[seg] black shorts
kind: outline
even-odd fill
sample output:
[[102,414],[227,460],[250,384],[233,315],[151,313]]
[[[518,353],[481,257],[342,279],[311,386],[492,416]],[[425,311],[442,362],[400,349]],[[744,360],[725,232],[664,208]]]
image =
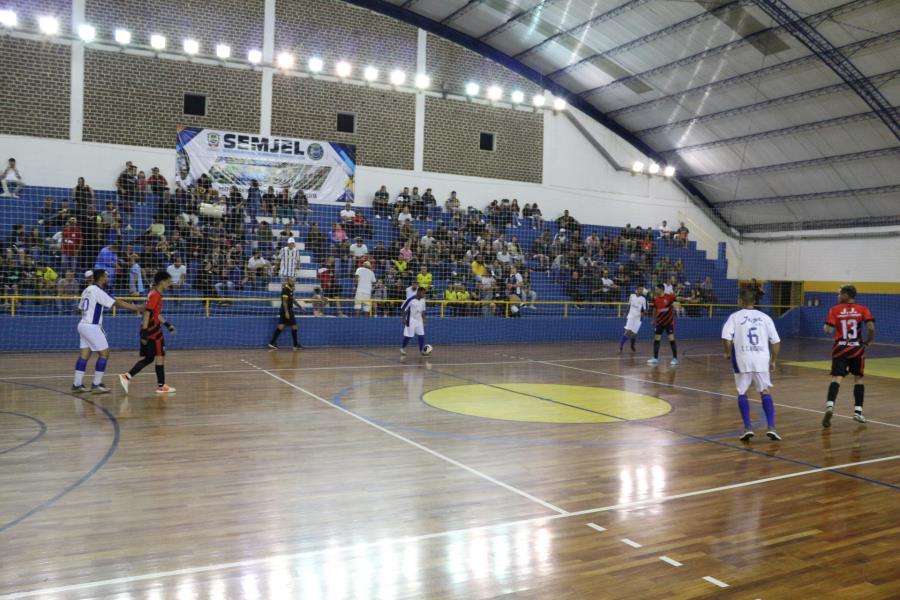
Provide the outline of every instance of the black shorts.
[[296,326],[296,318],[294,314],[287,314],[281,313],[279,317],[279,324],[292,326]]
[[655,325],[655,335],[662,335],[663,333],[667,333],[673,336],[675,331],[674,323],[671,323],[667,325]]
[[864,370],[865,356],[860,356],[853,358],[832,358],[831,375],[834,376],[845,377],[849,374],[861,377],[864,375]]
[[140,352],[141,357],[153,359],[158,356],[165,356],[165,351],[164,338],[160,337],[159,339],[148,339],[145,343],[141,343]]

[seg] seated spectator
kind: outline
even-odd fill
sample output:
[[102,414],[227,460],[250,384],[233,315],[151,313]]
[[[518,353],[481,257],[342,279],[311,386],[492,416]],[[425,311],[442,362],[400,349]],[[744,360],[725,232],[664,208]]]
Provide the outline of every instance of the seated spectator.
[[373,269],[377,272],[381,269],[385,269],[390,259],[389,249],[384,244],[384,240],[378,240],[375,247],[372,252]]
[[137,174],[136,167],[129,162],[126,167],[120,174],[116,182],[118,197],[118,204],[122,211],[122,222],[126,225],[126,229],[130,230],[130,226],[131,215],[133,214],[138,192],[137,183]]
[[321,262],[325,257],[326,243],[324,234],[320,230],[317,224],[314,222],[310,224],[305,241],[305,248],[310,252],[317,263]]
[[353,219],[353,224],[356,236],[366,238],[371,238],[372,236],[371,224],[367,220],[361,211],[357,211]]
[[378,278],[375,282],[372,293],[373,307],[373,313],[375,317],[386,316],[389,311],[389,305],[386,301],[388,300],[388,291],[385,282]]
[[510,205],[510,219],[511,227],[518,229],[521,225],[521,210],[518,203],[518,200],[514,198]]
[[704,280],[698,287],[702,301],[708,303],[717,303],[717,300],[713,292],[713,283],[710,276],[706,276]]
[[389,202],[389,194],[386,188],[386,186],[382,185],[379,190],[375,192],[373,202],[373,209],[376,219],[380,219],[384,218],[389,219],[391,218],[391,212]]
[[666,220],[663,220],[661,224],[658,227],[659,239],[663,239],[666,240],[671,239],[672,235],[672,231],[668,224]]
[[[327,307],[327,301],[331,299],[339,298],[340,292],[334,267],[335,262],[333,258],[328,258],[325,262],[317,271],[317,278]],[[341,303],[336,301],[337,312],[340,317],[344,316]]]
[[34,258],[40,258],[44,253],[46,243],[45,238],[41,234],[39,228],[34,227],[28,237],[27,243],[28,251]]
[[332,227],[331,238],[332,252],[335,253],[339,256],[344,256],[349,243],[348,240],[348,235],[341,224],[335,223]]
[[169,190],[168,182],[165,177],[161,175],[158,167],[153,167],[151,170],[151,175],[147,180],[147,184],[149,191],[156,195],[160,195]]
[[267,282],[271,272],[271,263],[264,257],[259,249],[256,249],[248,260],[245,275],[244,284],[248,281],[255,287],[260,279],[263,283]]
[[600,301],[606,302],[615,300],[619,290],[619,286],[615,283],[614,279],[610,276],[608,269],[603,269],[597,282],[597,286],[592,292],[593,297],[598,299]]
[[262,197],[258,182],[256,179],[252,179],[247,191],[246,212],[254,226],[257,222],[257,218],[262,208]]
[[276,212],[277,200],[274,188],[273,186],[268,186],[267,191],[261,195],[261,202],[262,212],[266,215],[275,218],[276,216]]
[[679,227],[676,232],[676,240],[682,247],[687,247],[688,243],[688,239],[689,231],[684,222],[681,222]]
[[54,200],[52,196],[45,196],[43,203],[42,208],[39,210],[37,224],[42,227],[42,233],[45,235],[53,235],[51,230],[58,212],[55,206]]
[[182,167],[176,175],[175,180],[176,191],[179,189],[187,193],[192,186],[193,180],[187,168]]
[[303,189],[299,187],[293,195],[291,205],[294,223],[307,223],[311,212],[309,201]]
[[525,257],[518,240],[517,236],[513,236],[507,247],[507,251],[511,256],[513,261],[516,265],[520,266],[524,263]]
[[398,223],[402,224],[407,222],[411,223],[414,219],[409,206],[404,206],[400,211],[397,217]]
[[35,263],[32,257],[24,252],[24,250],[19,250],[19,263],[21,274],[20,287],[27,293],[34,293],[36,289]]
[[113,242],[108,245],[103,247],[98,254],[93,269],[104,269],[109,274],[110,282],[115,281],[115,277],[120,265],[117,253],[118,247],[116,242]]
[[427,188],[422,195],[423,213],[428,222],[432,222],[440,212],[437,208],[437,202],[431,188]]
[[348,236],[352,237],[356,237],[354,223],[354,219],[356,215],[356,212],[350,203],[346,203],[344,208],[340,212],[340,223],[347,232]]
[[476,255],[472,260],[470,265],[471,271],[474,276],[477,280],[484,276],[488,274],[487,268],[480,260]]
[[9,158],[7,165],[0,176],[0,185],[2,185],[2,197],[18,198],[18,195],[24,187],[24,183],[21,175],[17,167],[15,158]]
[[551,245],[551,251],[553,255],[563,254],[569,251],[571,244],[567,229],[561,227],[556,235],[555,235]]
[[[3,295],[7,296],[18,295],[21,281],[21,268],[13,254],[9,253],[6,257],[3,266],[3,277],[1,282],[3,287]],[[7,306],[12,302],[8,299],[3,299],[3,305]]]
[[85,183],[84,177],[78,177],[76,186],[72,189],[73,211],[76,217],[80,220],[86,219],[90,209],[95,207],[95,194],[93,189]]
[[427,265],[421,264],[419,273],[416,276],[416,282],[420,288],[425,288],[427,297],[433,283],[433,274],[429,272]]
[[489,271],[479,278],[477,284],[479,298],[482,302],[481,312],[483,316],[489,316],[495,314],[496,310],[496,305],[492,302],[495,297],[497,286],[497,282],[494,274]]
[[573,237],[580,237],[580,222],[570,215],[568,210],[564,210],[563,215],[557,219],[557,224],[560,229],[565,229],[572,232]]
[[402,191],[396,196],[393,208],[394,217],[397,217],[402,212],[404,208],[409,208],[411,199],[410,191],[408,187],[404,187]]
[[413,187],[411,194],[410,192],[409,206],[414,218],[418,220],[425,220],[424,208],[424,204],[420,194],[418,187]]
[[369,250],[367,246],[363,243],[362,238],[357,237],[354,242],[349,248],[349,253],[353,261],[353,267],[359,267],[368,260]]
[[420,245],[423,249],[427,251],[436,241],[432,230],[428,229],[425,235],[421,237],[420,241]]
[[77,220],[74,216],[69,218],[67,223],[62,232],[61,257],[61,264],[63,269],[77,270],[78,266],[78,257],[80,253],[83,241],[82,232]]
[[650,259],[652,259],[654,247],[654,243],[651,237],[651,233],[649,229],[648,229],[643,239],[641,240],[640,245],[641,250],[642,254]]
[[256,231],[257,245],[261,252],[268,255],[274,254],[275,248],[275,237],[270,225],[267,221],[262,221]]
[[173,263],[169,265],[166,269],[172,279],[172,286],[177,289],[181,287],[186,283],[187,277],[187,267],[183,264],[180,256],[176,256]]
[[550,240],[548,232],[545,230],[533,241],[530,252],[532,259],[538,261],[538,268],[545,271],[549,272],[551,259],[550,256]]
[[136,199],[138,204],[141,205],[145,204],[148,187],[146,174],[142,171],[138,171],[136,178]]
[[465,211],[462,209],[461,204],[456,191],[452,191],[445,203],[445,209],[453,223],[461,224],[465,218]]
[[79,297],[79,283],[75,276],[74,270],[66,270],[63,277],[57,280],[56,295],[66,298],[57,302],[57,306],[60,312],[78,312],[78,307],[77,299],[73,299]]
[[36,261],[34,274],[36,291],[42,295],[52,295],[55,291],[58,278],[58,274],[44,261]]
[[575,302],[575,308],[581,309],[580,303],[584,301],[584,292],[582,284],[582,277],[580,272],[576,270],[573,270],[564,287],[564,292],[569,298]]
[[496,258],[503,266],[504,269],[512,265],[512,257],[509,252],[505,245],[495,254]]

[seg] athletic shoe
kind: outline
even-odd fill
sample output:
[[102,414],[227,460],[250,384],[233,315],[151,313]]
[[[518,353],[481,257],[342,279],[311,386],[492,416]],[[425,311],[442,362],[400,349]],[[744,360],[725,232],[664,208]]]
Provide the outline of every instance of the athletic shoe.
[[782,441],[782,437],[773,429],[769,430],[766,434],[772,441]]
[[272,343],[268,343],[270,344],[267,344],[268,348],[275,350],[279,349],[278,348],[278,346]]
[[637,351],[636,347],[632,346],[631,348],[631,352],[634,353],[638,352]]
[[90,391],[84,384],[76,386],[77,385],[72,385],[71,391],[74,393],[86,393]]
[[102,384],[96,384],[91,386],[91,393],[103,394],[111,392],[110,388],[101,383]]
[[622,354],[623,350],[623,349],[621,346],[620,348],[618,348],[617,352],[620,356]]
[[401,348],[400,351],[400,353],[402,356],[406,356],[407,354],[406,350],[403,348]]
[[659,359],[657,358],[651,358],[647,360],[647,364],[654,365],[658,365],[659,363]]
[[858,411],[854,412],[853,420],[860,423],[866,423],[867,421],[865,417],[862,412]]
[[755,434],[752,430],[746,430],[739,438],[740,441],[749,441],[753,438]]
[[676,358],[672,358],[669,365],[676,366],[679,364],[679,360]]
[[834,410],[833,407],[826,407],[826,409],[822,421],[822,425],[824,428],[828,428],[831,426],[831,422],[833,415]]
[[156,393],[158,394],[175,393],[176,389],[167,385],[163,385],[162,387],[157,386]]
[[126,395],[128,394],[129,390],[129,386],[131,379],[129,373],[124,373],[119,375],[119,381]]
[[303,348],[301,345],[294,345],[296,346],[292,346],[292,351],[296,352]]

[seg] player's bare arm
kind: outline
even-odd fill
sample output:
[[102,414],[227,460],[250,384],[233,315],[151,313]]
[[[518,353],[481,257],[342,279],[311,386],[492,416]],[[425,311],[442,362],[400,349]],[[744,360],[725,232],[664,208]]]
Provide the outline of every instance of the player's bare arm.
[[724,352],[723,357],[731,361],[732,355],[732,340],[726,339],[722,339]]
[[867,338],[864,345],[869,346],[874,343],[876,334],[874,321],[869,321],[866,323],[867,329]]
[[823,328],[825,333],[828,334],[832,334],[835,330],[834,326],[831,325],[826,323]]
[[138,306],[117,298],[114,302],[114,305],[137,313],[141,313],[145,310],[144,306]]
[[770,370],[774,371],[776,366],[777,358],[780,352],[781,342],[777,343],[770,344]]

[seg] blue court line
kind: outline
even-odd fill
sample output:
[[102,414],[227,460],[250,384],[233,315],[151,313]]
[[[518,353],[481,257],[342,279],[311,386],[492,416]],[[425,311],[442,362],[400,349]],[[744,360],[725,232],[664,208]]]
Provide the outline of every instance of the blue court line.
[[45,423],[39,419],[30,415],[8,411],[0,411],[0,414],[7,414],[16,416],[31,420],[37,424],[39,428],[39,432],[31,438],[15,446],[6,449],[0,450],[0,455],[2,455],[16,450],[26,446],[40,439],[47,432],[47,427]]
[[[651,424],[644,421],[636,421],[622,420],[621,425],[644,426],[685,437],[696,442],[704,442],[743,452],[754,454],[816,469],[823,469],[828,468],[816,464],[781,456],[776,454],[754,449],[750,447],[738,446],[719,441],[715,438],[722,436],[699,436],[685,433]],[[835,470],[829,470],[823,472],[833,473],[900,491],[900,486],[879,480],[865,477],[845,471]],[[382,381],[396,381],[396,378],[389,378],[351,386],[339,391],[332,401],[346,410],[356,413],[342,404],[337,404],[351,389]],[[429,371],[430,374],[437,374],[474,383],[496,387],[479,381],[437,370],[432,367]],[[393,424],[378,422],[379,425],[391,428]],[[544,399],[539,396],[525,394],[540,399]],[[365,416],[367,420],[376,421]],[[364,351],[358,351],[365,354],[370,354]],[[637,445],[648,445],[646,442]],[[678,445],[677,443],[662,445]]]
[[115,452],[118,447],[120,439],[120,426],[115,417],[103,405],[98,404],[87,398],[80,397],[70,393],[39,385],[22,383],[5,380],[0,380],[1,383],[45,390],[72,397],[88,403],[101,410],[110,422],[113,428],[113,439],[108,449],[102,458],[85,474],[77,480],[49,499],[36,506],[15,519],[0,525],[0,533],[1,533],[24,521],[37,513],[50,507],[63,497],[76,489],[86,482],[106,464]]

